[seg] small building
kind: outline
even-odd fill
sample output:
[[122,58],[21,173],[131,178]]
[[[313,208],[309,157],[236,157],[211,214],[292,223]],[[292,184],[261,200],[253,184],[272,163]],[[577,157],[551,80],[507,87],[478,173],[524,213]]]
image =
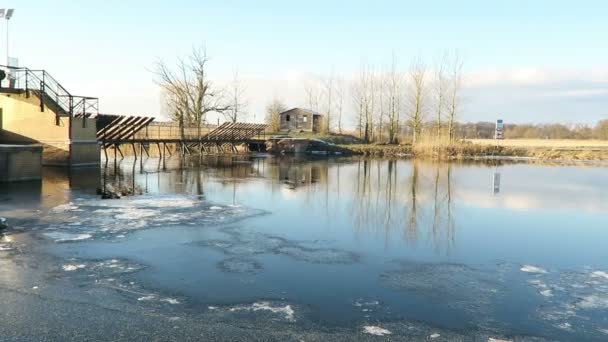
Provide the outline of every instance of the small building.
[[280,118],[280,127],[281,131],[294,131],[317,132],[321,131],[322,114],[307,109],[299,108],[294,108],[279,114]]

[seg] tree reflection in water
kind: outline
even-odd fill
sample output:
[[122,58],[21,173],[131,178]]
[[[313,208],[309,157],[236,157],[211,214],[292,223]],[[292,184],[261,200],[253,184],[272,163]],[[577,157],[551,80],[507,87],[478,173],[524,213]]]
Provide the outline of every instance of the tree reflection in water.
[[455,226],[453,209],[452,164],[386,159],[346,158],[342,159],[294,157],[255,158],[244,156],[212,156],[181,158],[176,156],[167,160],[161,164],[151,161],[144,163],[126,159],[117,165],[106,166],[102,171],[104,189],[129,189],[121,191],[131,194],[149,193],[150,184],[154,184],[153,192],[166,193],[186,193],[205,198],[206,192],[212,191],[209,182],[217,183],[224,191],[231,190],[233,205],[238,203],[239,189],[254,180],[263,180],[265,187],[261,190],[276,193],[288,191],[298,194],[303,206],[324,206],[322,213],[331,221],[336,211],[342,208],[347,211],[356,232],[370,232],[382,235],[387,244],[396,236],[410,244],[427,241],[433,244],[437,251],[449,253],[454,244]]

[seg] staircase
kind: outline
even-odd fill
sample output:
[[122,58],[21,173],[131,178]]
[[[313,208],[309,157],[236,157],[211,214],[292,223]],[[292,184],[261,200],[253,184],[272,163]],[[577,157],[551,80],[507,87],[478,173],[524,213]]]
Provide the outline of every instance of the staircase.
[[40,108],[43,112],[46,106],[56,114],[56,123],[59,124],[61,117],[83,117],[96,116],[98,113],[98,98],[83,96],[77,96],[70,93],[45,70],[35,70],[23,67],[14,67],[0,66],[3,69],[7,71],[8,77],[11,80],[8,88],[0,88],[0,91],[17,92],[25,93],[28,97],[33,94],[40,99]]

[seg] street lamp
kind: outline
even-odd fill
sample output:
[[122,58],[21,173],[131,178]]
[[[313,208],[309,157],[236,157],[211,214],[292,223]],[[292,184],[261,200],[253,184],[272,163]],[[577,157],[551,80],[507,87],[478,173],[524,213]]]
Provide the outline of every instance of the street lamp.
[[0,12],[0,19],[3,15],[6,20],[6,62],[7,68],[9,65],[9,21],[12,17],[14,13],[14,9],[6,9],[1,9]]

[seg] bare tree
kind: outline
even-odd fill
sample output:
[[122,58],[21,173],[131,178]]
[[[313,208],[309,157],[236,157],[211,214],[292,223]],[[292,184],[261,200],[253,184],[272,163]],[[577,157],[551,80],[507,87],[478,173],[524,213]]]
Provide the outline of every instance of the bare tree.
[[364,139],[365,143],[370,141],[371,119],[373,104],[371,100],[371,80],[370,73],[364,65],[360,71],[358,79],[354,80],[352,86],[352,90],[353,102],[356,109],[357,123],[357,127],[359,131],[359,137]]
[[409,71],[408,76],[407,102],[409,107],[407,113],[409,121],[409,125],[413,131],[413,137],[412,141],[414,145],[419,138],[422,130],[423,122],[426,111],[427,72],[426,67],[420,58],[417,58],[412,64]]
[[447,53],[444,53],[438,61],[437,60],[436,66],[434,88],[434,95],[436,116],[437,132],[438,136],[441,136],[442,128],[442,119],[444,115],[443,109],[446,107],[446,103],[448,87],[449,86],[448,81],[446,77],[446,72],[448,67],[449,62]]
[[248,104],[246,99],[245,94],[247,90],[246,86],[239,77],[238,71],[235,71],[233,77],[229,90],[230,108],[223,114],[226,120],[234,123],[241,119],[245,116],[246,107]]
[[307,97],[307,101],[309,109],[316,112],[319,112],[321,99],[322,95],[319,87],[319,83],[316,78],[312,78],[307,81],[305,90]]
[[451,142],[455,137],[455,130],[456,122],[461,100],[461,93],[463,82],[463,62],[460,56],[455,52],[451,66],[449,84],[448,113],[448,135]]
[[344,96],[346,91],[344,85],[344,80],[340,78],[339,77],[336,81],[336,94],[337,100],[336,98],[337,104],[337,119],[338,131],[341,135],[342,133],[342,124],[343,114]]
[[272,132],[276,132],[280,131],[280,113],[281,113],[287,110],[286,107],[282,101],[276,98],[266,106],[266,115],[265,120],[269,127]]
[[189,57],[185,60],[180,58],[174,71],[164,61],[158,61],[154,72],[157,78],[156,82],[160,85],[167,97],[167,102],[171,108],[172,117],[179,123],[182,136],[184,131],[183,128],[185,124],[196,124],[198,128],[198,133],[201,137],[201,123],[205,121],[206,114],[210,112],[216,112],[221,114],[230,109],[230,105],[226,105],[222,95],[222,91],[214,87],[207,74],[207,65],[209,59],[204,48],[194,48]]
[[397,142],[396,138],[398,134],[401,109],[401,95],[403,84],[403,76],[397,69],[395,57],[393,53],[392,64],[387,78],[388,86],[387,84],[388,110],[388,139],[389,143],[395,143]]
[[324,80],[323,85],[324,96],[325,102],[325,114],[326,118],[323,130],[327,133],[331,132],[332,124],[332,118],[334,102],[335,77],[332,69],[330,76]]

